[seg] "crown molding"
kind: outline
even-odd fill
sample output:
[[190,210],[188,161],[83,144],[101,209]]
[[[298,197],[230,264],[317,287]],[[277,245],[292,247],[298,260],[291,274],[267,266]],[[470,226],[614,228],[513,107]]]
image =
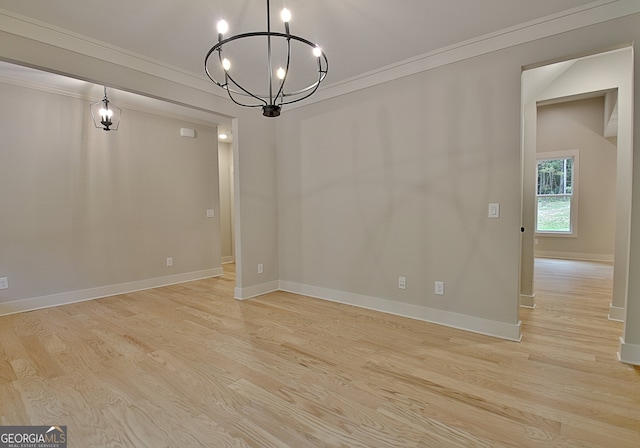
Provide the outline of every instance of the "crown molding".
[[548,37],[566,32],[635,14],[640,12],[640,3],[636,0],[599,0],[586,5],[515,26],[449,46],[356,76],[343,81],[323,86],[303,104],[292,104],[286,109],[289,110],[356,91],[432,69]]
[[144,56],[88,37],[59,27],[8,11],[0,9],[0,30],[19,36],[58,47],[118,65],[123,66],[146,73],[174,82],[226,98],[211,89],[211,84],[205,76],[201,76]]

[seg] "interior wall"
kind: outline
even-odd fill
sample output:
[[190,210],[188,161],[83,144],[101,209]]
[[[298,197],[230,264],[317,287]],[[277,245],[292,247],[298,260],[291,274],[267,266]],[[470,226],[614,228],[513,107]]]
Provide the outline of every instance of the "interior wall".
[[537,118],[537,152],[539,156],[543,153],[567,150],[579,150],[579,177],[577,211],[577,237],[549,236],[536,234],[535,256],[606,261],[613,261],[615,242],[616,190],[616,142],[604,137],[604,97],[600,97],[547,105],[538,107]]
[[[237,107],[228,99],[212,93],[211,83],[204,80],[200,81],[182,72],[122,53],[107,51],[97,43],[68,38],[45,27],[31,26],[4,16],[0,32],[0,59],[100,84],[104,84],[172,103],[233,118],[232,124],[235,177],[234,182],[236,282],[235,297],[245,298],[277,288],[278,270],[277,240],[275,148],[275,122],[264,118],[253,109]],[[264,272],[259,275],[255,269],[258,263],[264,263]]]
[[[151,279],[167,282],[190,273],[199,276],[213,275],[220,266],[220,232],[218,219],[206,218],[206,209],[219,209],[217,143],[217,128],[124,108],[119,130],[108,132],[95,128],[90,116],[88,100],[0,83],[0,119],[3,143],[0,152],[0,208],[0,275],[9,279],[9,289],[0,290],[0,303],[5,303],[4,313],[20,307],[19,301],[59,295],[72,292],[94,290],[112,285],[131,284]],[[181,127],[195,128],[197,138],[183,138],[179,133]],[[169,256],[173,261],[173,266],[166,266]],[[112,92],[111,101],[118,103]]]
[[233,149],[231,144],[223,142],[218,142],[219,168],[220,200],[220,227],[221,249],[221,255],[223,263],[234,261],[234,218],[233,220],[234,206],[233,173]]
[[[520,213],[519,127],[518,114],[502,113],[519,107],[519,80],[509,65],[513,50],[459,62],[309,106],[279,122],[278,145],[279,228],[281,280],[288,289],[442,323],[513,339],[519,339],[517,302]],[[500,219],[488,218],[488,203],[500,203]],[[445,295],[435,295],[435,281],[444,281]],[[398,289],[398,276],[406,277],[406,289]]]
[[[504,338],[518,323],[521,208],[520,111],[521,66],[602,48],[639,38],[637,15],[576,30],[441,67],[305,107],[279,121],[277,134],[279,251],[280,277],[284,289],[484,332],[494,321],[505,325]],[[488,203],[500,203],[500,219],[488,219]],[[434,295],[434,281],[445,282],[445,296]],[[407,288],[398,289],[398,276],[406,276]]]

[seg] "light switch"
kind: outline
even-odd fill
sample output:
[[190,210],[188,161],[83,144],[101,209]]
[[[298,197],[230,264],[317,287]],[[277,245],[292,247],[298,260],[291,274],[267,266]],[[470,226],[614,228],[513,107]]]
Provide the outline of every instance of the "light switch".
[[206,212],[206,217],[209,218],[213,218],[215,215],[214,209],[207,209]]
[[489,204],[489,208],[488,217],[491,218],[499,218],[500,216],[500,204],[498,203],[491,203]]

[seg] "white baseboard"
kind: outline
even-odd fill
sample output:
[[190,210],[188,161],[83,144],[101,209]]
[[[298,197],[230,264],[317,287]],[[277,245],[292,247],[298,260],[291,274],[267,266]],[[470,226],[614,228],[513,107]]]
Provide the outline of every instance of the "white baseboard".
[[533,255],[537,258],[544,258],[563,259],[581,261],[592,261],[612,263],[614,262],[614,254],[602,254],[580,253],[567,252],[547,251],[540,251],[536,250]]
[[520,329],[521,323],[510,324],[447,311],[373,297],[339,291],[291,282],[279,281],[279,289],[285,291],[331,301],[419,320],[495,337],[519,342],[521,338]]
[[624,322],[626,317],[626,315],[625,308],[615,307],[611,304],[610,303],[609,316],[608,315],[609,320],[611,320],[615,321]]
[[620,336],[620,352],[618,353],[618,357],[621,362],[640,366],[640,345],[634,344],[625,343],[624,338]]
[[2,303],[0,303],[0,316],[41,309],[116,295],[191,281],[223,275],[223,268],[213,268],[211,269],[142,280],[94,288],[25,299]]
[[279,290],[278,285],[278,281],[274,281],[265,283],[244,288],[240,288],[236,287],[234,290],[234,298],[240,300],[245,300],[254,297],[272,292]]
[[519,304],[521,307],[532,308],[536,308],[536,304],[534,302],[536,295],[534,294],[530,295],[524,294],[520,294],[519,299]]
[[235,261],[235,257],[233,256],[226,256],[221,258],[221,263],[223,264],[234,263]]

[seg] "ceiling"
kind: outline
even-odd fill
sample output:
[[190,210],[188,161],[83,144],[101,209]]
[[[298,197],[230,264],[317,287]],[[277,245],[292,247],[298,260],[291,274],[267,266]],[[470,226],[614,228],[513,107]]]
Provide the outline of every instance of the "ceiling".
[[[325,86],[353,79],[375,70],[466,41],[559,14],[564,14],[593,5],[606,3],[606,0],[445,0],[271,0],[272,29],[282,31],[278,12],[285,6],[292,12],[291,32],[320,45],[329,58],[329,70]],[[229,34],[266,30],[266,0],[112,0],[105,2],[94,0],[0,0],[0,10],[48,24],[78,37],[100,42],[204,78],[204,56],[217,39],[215,24],[223,17],[230,25]],[[264,70],[256,69],[251,72],[264,74]]]

